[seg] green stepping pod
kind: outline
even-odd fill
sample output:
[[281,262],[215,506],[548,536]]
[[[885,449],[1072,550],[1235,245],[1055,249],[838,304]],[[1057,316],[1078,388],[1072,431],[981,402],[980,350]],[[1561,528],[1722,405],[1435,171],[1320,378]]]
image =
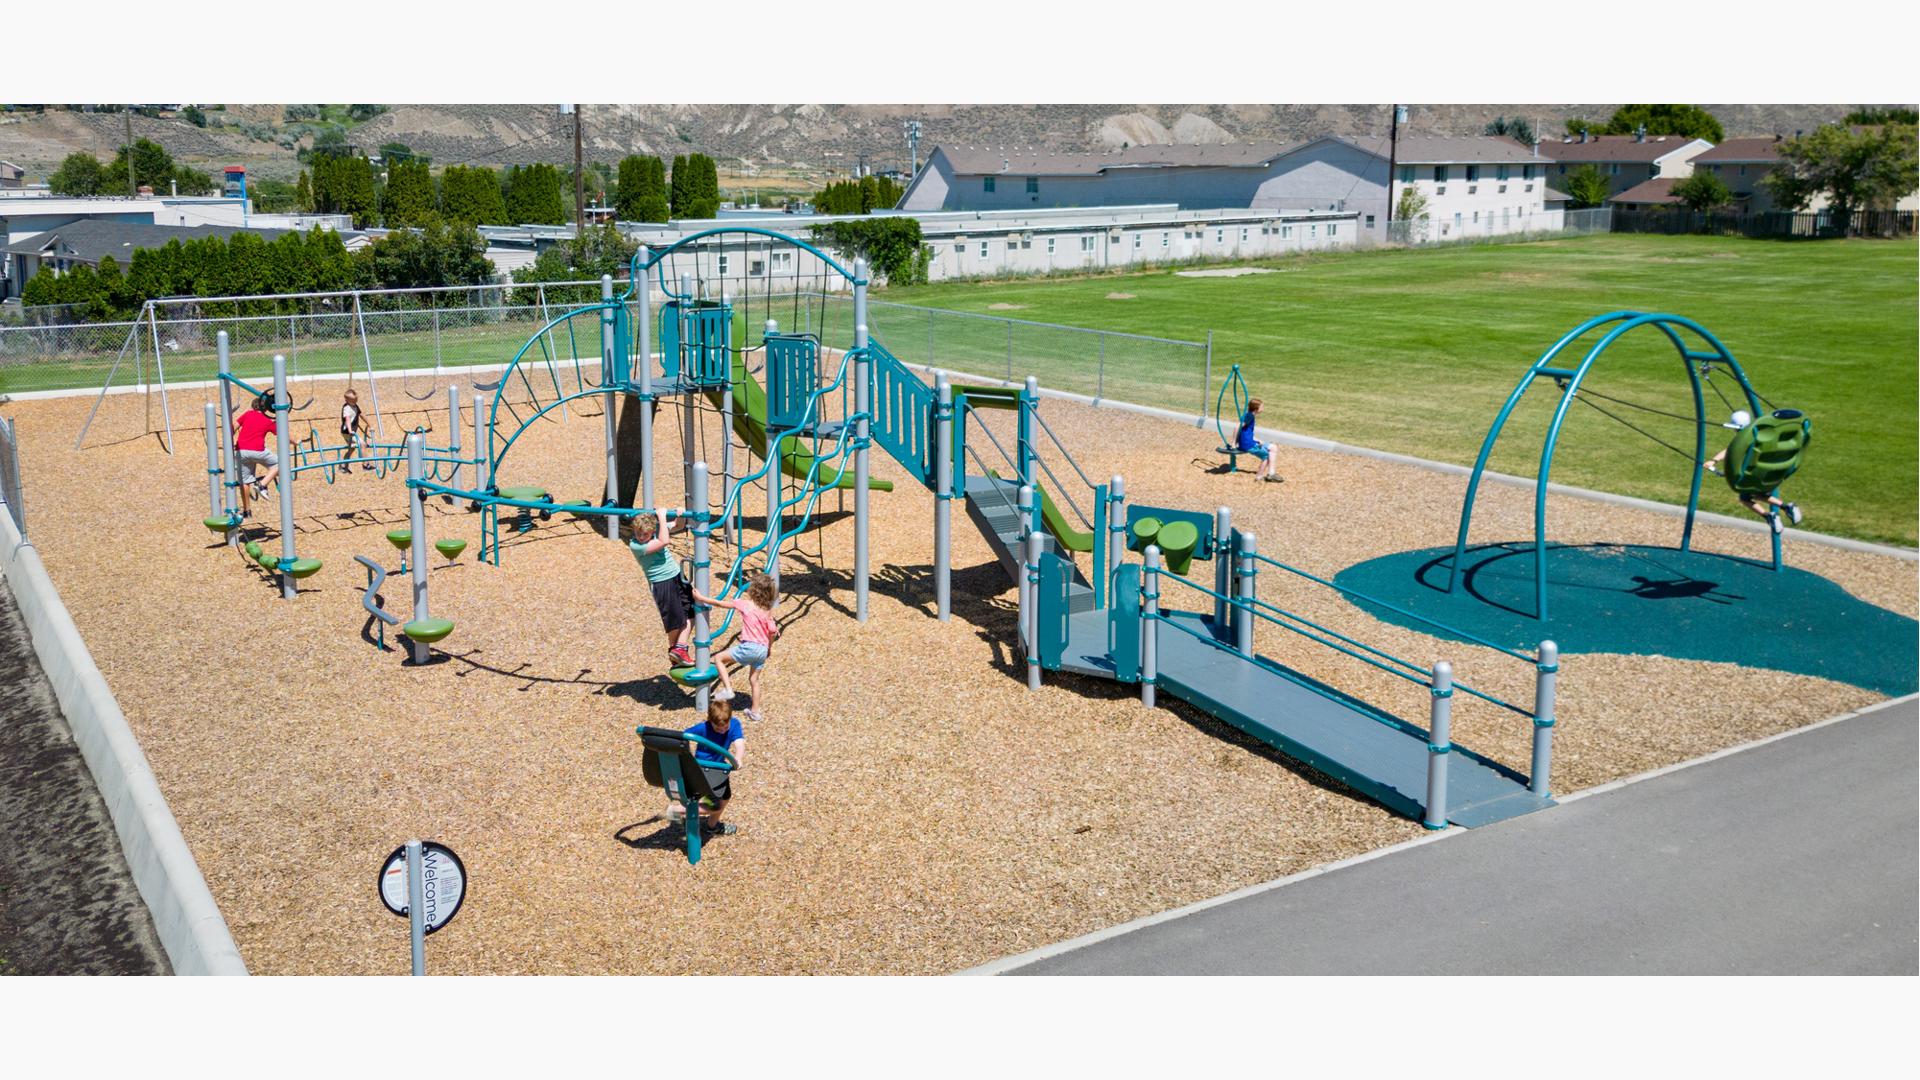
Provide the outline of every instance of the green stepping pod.
[[1736,493],[1744,495],[1766,495],[1772,493],[1799,468],[1810,437],[1811,422],[1798,410],[1783,409],[1761,417],[1737,433],[1730,443],[1726,454],[1724,475],[1728,484]]
[[403,549],[410,545],[412,538],[411,529],[395,529],[386,532],[386,539],[398,549]]
[[1161,527],[1154,542],[1158,544],[1166,561],[1166,568],[1182,576],[1188,573],[1199,538],[1197,528],[1190,521],[1173,521]]
[[712,665],[703,670],[697,670],[690,665],[672,667],[668,673],[675,682],[689,686],[701,686],[716,680],[718,676],[718,668]]
[[286,573],[296,579],[304,579],[311,576],[322,568],[321,560],[310,558],[297,558],[286,566]]
[[467,545],[467,541],[460,539],[443,539],[434,542],[434,548],[450,561],[454,560],[463,552]]
[[257,562],[261,560],[263,552],[261,544],[257,541],[248,541],[244,547],[245,554],[250,558]]
[[257,560],[262,567],[271,572],[276,570],[279,562],[279,556],[271,554],[262,553]]
[[1142,517],[1134,522],[1129,538],[1128,550],[1135,552],[1143,552],[1147,547],[1156,543],[1156,537],[1161,529],[1161,523],[1159,519],[1151,517]]
[[203,519],[203,524],[212,531],[224,535],[237,524],[227,517],[220,517],[207,517]]
[[401,629],[401,633],[412,640],[428,644],[439,642],[450,634],[454,627],[453,621],[444,618],[431,617],[408,622]]

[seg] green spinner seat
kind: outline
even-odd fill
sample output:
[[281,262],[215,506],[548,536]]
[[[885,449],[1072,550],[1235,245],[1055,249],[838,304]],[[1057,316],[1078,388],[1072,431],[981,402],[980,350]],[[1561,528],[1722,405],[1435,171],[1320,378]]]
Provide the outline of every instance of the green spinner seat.
[[437,643],[445,638],[452,632],[454,625],[452,620],[436,617],[429,617],[408,622],[401,627],[401,633],[412,640],[427,644]]
[[698,687],[715,681],[719,674],[717,666],[711,665],[705,669],[697,669],[690,665],[680,665],[670,668],[669,675],[675,682],[685,686]]
[[1188,573],[1199,539],[1198,529],[1191,521],[1171,521],[1160,528],[1154,541],[1161,549],[1168,570],[1183,576]]
[[1797,410],[1781,409],[1760,418],[1737,433],[1729,444],[1726,456],[1725,480],[1737,494],[1765,496],[1777,490],[1801,465],[1811,434],[1811,421]]
[[464,539],[450,538],[435,541],[433,547],[451,563],[467,548],[467,543]]
[[311,558],[298,558],[285,566],[285,572],[296,579],[304,579],[313,575],[322,568],[322,560]]
[[231,516],[222,515],[203,518],[203,524],[210,530],[223,536],[227,535],[229,531],[240,524],[239,520]]
[[412,535],[410,529],[395,529],[386,532],[386,538],[396,549],[404,551],[411,545]]
[[1128,539],[1128,550],[1134,552],[1144,552],[1147,547],[1156,543],[1156,538],[1162,527],[1161,520],[1153,517],[1141,517],[1133,523]]

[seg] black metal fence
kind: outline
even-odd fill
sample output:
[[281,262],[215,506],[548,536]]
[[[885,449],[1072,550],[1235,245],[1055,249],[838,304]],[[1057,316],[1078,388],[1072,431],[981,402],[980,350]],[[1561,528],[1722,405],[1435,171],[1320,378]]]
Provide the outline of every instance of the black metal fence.
[[1847,236],[1890,239],[1916,236],[1916,211],[1860,210],[1844,216],[1829,211],[1809,212],[1768,211],[1759,213],[1697,212],[1674,209],[1636,211],[1616,210],[1612,216],[1612,231],[1626,233],[1695,234],[1765,238],[1835,238]]

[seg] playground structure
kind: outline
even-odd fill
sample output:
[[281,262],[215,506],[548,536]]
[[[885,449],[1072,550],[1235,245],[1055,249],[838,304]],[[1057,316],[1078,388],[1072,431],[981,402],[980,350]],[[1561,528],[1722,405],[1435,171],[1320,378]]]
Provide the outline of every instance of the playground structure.
[[[1731,426],[1708,418],[1704,390],[1710,387],[1730,414],[1744,411],[1763,420],[1739,429],[1727,459],[1726,480],[1736,493],[1769,496],[1798,468],[1812,425],[1795,410],[1776,410],[1753,386],[1739,362],[1719,339],[1695,321],[1673,314],[1614,311],[1587,320],[1553,343],[1526,371],[1497,414],[1478,452],[1462,505],[1447,586],[1450,594],[1461,584],[1474,503],[1483,474],[1501,432],[1528,389],[1542,376],[1554,381],[1561,393],[1544,438],[1535,481],[1534,530],[1534,617],[1544,624],[1548,618],[1548,554],[1546,507],[1553,458],[1567,414],[1576,400],[1661,445],[1690,462],[1688,495],[1679,545],[1681,553],[1691,550],[1703,474],[1709,461],[1706,439],[1710,428]],[[1654,327],[1672,344],[1689,379],[1693,411],[1690,417],[1584,389],[1582,385],[1595,363],[1619,338],[1640,327]],[[1611,404],[1693,423],[1695,436],[1691,453],[1657,438],[1590,398],[1599,397]],[[1554,360],[1588,334],[1606,329],[1574,366],[1556,365]],[[1736,404],[1711,378],[1718,367],[1734,378],[1744,403]],[[1782,535],[1776,527],[1771,536],[1771,567],[1777,572],[1782,566]],[[1683,332],[1705,347],[1691,345]]]

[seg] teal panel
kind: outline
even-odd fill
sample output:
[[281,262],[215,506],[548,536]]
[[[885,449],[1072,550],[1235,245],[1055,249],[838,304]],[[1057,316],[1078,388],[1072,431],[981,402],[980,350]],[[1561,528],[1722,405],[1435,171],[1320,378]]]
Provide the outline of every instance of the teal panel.
[[1059,670],[1068,639],[1069,591],[1075,576],[1073,564],[1052,551],[1041,552],[1038,595],[1039,613],[1039,642],[1041,666],[1047,670]]

